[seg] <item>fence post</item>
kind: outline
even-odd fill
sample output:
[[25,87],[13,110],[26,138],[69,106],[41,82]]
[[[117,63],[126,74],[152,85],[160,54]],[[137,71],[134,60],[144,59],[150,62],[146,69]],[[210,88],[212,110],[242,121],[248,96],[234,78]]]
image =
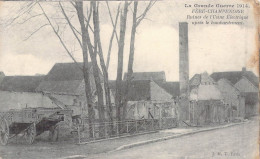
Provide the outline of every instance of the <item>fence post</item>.
[[146,132],[147,131],[146,122],[145,123],[146,120],[144,118],[144,131]]
[[163,119],[159,118],[159,129],[163,128],[162,127],[162,120]]
[[128,134],[128,121],[126,121],[126,126],[127,132]]
[[107,138],[107,133],[106,122],[104,122],[105,135],[105,138]]
[[118,137],[119,135],[119,122],[116,122],[117,135]]
[[81,142],[81,138],[80,129],[80,125],[78,125],[78,141],[79,145]]
[[138,130],[137,125],[137,120],[135,120],[136,134]]
[[95,124],[92,124],[92,130],[93,138],[95,141]]
[[152,130],[154,130],[154,120],[152,118]]

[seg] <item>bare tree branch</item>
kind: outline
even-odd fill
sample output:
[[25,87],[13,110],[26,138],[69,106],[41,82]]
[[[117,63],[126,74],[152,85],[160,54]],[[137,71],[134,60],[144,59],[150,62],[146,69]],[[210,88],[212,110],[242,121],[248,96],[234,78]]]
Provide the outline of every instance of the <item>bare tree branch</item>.
[[[113,26],[113,28],[117,28],[116,27],[116,25],[113,20],[110,8],[107,0],[106,2],[109,13],[109,17],[110,15],[111,22]],[[116,30],[114,29],[115,34],[116,36],[117,42],[118,44],[119,40]],[[120,4],[118,6],[118,10],[117,10],[119,13]]]
[[60,7],[64,16],[70,27],[72,32],[73,32],[74,35],[78,42],[82,49],[82,44],[74,29],[74,28],[69,19],[63,8],[63,5],[62,7],[61,2],[59,2]]
[[27,40],[40,30],[46,26],[50,25],[48,24],[44,24],[46,25],[43,25],[30,34],[29,36],[24,39],[25,42]]
[[73,29],[81,36],[82,36],[82,33],[79,31],[72,25]]
[[36,14],[38,15],[31,16],[31,17],[27,19],[22,22],[18,22],[18,24],[23,24],[32,19],[39,16],[44,15],[42,14]]
[[[94,32],[93,28],[89,25],[89,19],[88,21],[84,15],[84,20],[87,22],[88,26],[92,32],[93,34]],[[91,15],[91,11],[89,15],[90,17]]]
[[76,9],[76,3],[75,5],[72,1],[71,3]]
[[[91,33],[94,33],[94,31],[92,27],[91,27],[89,23],[91,15],[92,15],[92,7],[90,7],[90,11],[87,10],[88,16],[88,18],[86,18],[83,14],[85,22],[88,23],[85,25],[89,28],[91,28],[89,29],[93,32]],[[77,11],[77,7],[75,3],[74,5],[71,1],[72,4],[75,8]]]
[[[35,3],[31,2],[30,4],[29,2],[29,6],[28,4],[25,8],[24,6],[19,12],[21,13],[17,13],[19,14],[11,20],[12,21],[7,24],[7,26],[8,26],[12,25],[15,21],[26,13],[28,13],[28,11],[29,11],[38,3]],[[26,8],[26,9],[24,12],[23,9]]]
[[66,50],[67,53],[77,65],[81,70],[82,70],[82,69],[76,60],[72,55],[68,49],[58,33],[59,29],[59,26],[56,32],[56,30],[50,20],[45,11],[39,2],[37,2],[43,13],[49,23],[55,34],[57,36],[65,50]]
[[148,5],[144,11],[141,15],[137,17],[137,21],[136,25],[138,26],[140,23],[145,17],[147,13],[152,7],[156,2],[157,1],[150,1]]
[[119,4],[117,11],[117,13],[115,23],[115,27],[113,27],[113,30],[110,40],[108,52],[106,66],[108,70],[109,67],[110,59],[112,47],[114,36],[116,32],[116,28],[118,20],[120,9],[119,7],[121,6]]

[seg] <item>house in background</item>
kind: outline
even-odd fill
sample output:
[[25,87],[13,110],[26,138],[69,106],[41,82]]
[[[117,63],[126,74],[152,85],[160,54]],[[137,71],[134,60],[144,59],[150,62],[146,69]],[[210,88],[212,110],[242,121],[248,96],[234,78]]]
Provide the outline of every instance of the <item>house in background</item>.
[[197,74],[193,76],[190,81],[190,93],[189,102],[190,100],[189,108],[188,113],[189,111],[189,122],[193,125],[203,125],[213,123],[217,123],[224,122],[226,117],[226,109],[223,103],[223,99],[222,95],[220,91],[217,87],[217,85],[213,79],[212,79],[206,72],[201,74]]
[[54,108],[58,106],[47,96],[41,93],[36,93],[35,90],[39,83],[43,80],[44,76],[5,76],[3,80],[0,85],[0,111],[7,111],[10,109],[15,109],[30,108],[28,107],[35,108],[37,107]]
[[[82,69],[83,67],[83,63],[56,63],[50,71],[36,89],[37,92],[41,92],[49,95],[54,100],[63,105],[72,109],[73,111],[73,115],[78,115],[83,114],[87,115],[87,101],[85,93],[85,85],[83,73]],[[93,93],[93,102],[96,103],[97,101],[97,96],[95,90],[96,90],[93,72],[92,65],[93,64],[89,63],[90,77],[91,88]],[[99,72],[101,81],[103,87],[103,77],[101,72]],[[111,100],[114,103],[114,99],[112,95]],[[105,102],[105,93],[104,95],[104,104]],[[96,116],[98,119],[98,115],[96,112]]]
[[242,71],[221,72],[216,72],[211,74],[211,77],[216,81],[217,81],[224,78],[231,82],[242,94],[245,98],[245,117],[247,118],[258,114],[259,102],[258,98],[259,86],[259,80],[257,76],[252,72],[251,71],[247,71],[246,68],[242,68]]
[[244,119],[245,117],[245,98],[244,94],[239,91],[230,81],[224,78],[221,79],[217,81],[217,86],[221,92],[224,99],[224,104],[228,106],[229,106],[228,113],[230,120],[232,120],[236,118],[240,118]]
[[238,71],[222,72],[215,72],[210,75],[215,81],[217,81],[224,78],[228,80],[240,90],[238,91],[245,92],[258,92],[259,79],[258,78],[252,71],[247,71],[245,67],[241,69],[243,70],[242,71]]

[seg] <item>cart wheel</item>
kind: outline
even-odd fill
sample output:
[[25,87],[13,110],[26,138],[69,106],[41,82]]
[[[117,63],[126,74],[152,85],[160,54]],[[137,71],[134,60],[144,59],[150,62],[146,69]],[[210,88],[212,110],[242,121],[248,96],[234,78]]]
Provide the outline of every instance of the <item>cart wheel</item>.
[[9,137],[9,128],[8,123],[6,119],[2,119],[0,122],[0,137],[1,143],[2,145],[6,145],[8,143]]
[[58,141],[59,131],[59,125],[54,125],[56,126],[52,126],[49,131],[49,140],[54,142],[57,141]]
[[27,129],[25,133],[25,137],[26,141],[30,144],[32,144],[35,138],[36,134],[36,128],[35,123],[34,123],[30,125],[28,129]]

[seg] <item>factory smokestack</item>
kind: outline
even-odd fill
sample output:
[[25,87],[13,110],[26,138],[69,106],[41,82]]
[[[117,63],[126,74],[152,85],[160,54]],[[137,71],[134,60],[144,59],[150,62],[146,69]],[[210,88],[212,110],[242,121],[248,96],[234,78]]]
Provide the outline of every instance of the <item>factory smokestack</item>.
[[189,60],[188,43],[188,23],[186,22],[180,22],[179,25],[179,73],[180,91],[180,96],[183,97],[188,97],[189,95]]
[[179,74],[180,90],[180,94],[179,107],[180,105],[179,114],[179,124],[183,123],[180,121],[184,121],[188,120],[189,116],[189,72],[189,61],[188,42],[188,23],[186,22],[180,22],[179,25]]

